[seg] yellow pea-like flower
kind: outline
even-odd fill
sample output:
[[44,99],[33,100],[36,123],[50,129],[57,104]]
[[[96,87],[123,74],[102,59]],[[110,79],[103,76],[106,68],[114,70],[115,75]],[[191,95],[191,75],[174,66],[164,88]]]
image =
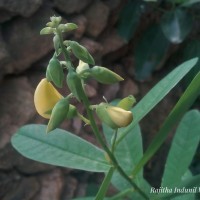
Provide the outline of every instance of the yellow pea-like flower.
[[36,89],[34,95],[34,101],[35,107],[38,113],[43,117],[47,119],[50,119],[50,114],[53,108],[58,101],[63,97],[54,87],[50,82],[48,82],[46,78],[45,78],[41,80]]
[[108,105],[110,104],[104,103],[102,103],[98,105],[96,109],[96,112],[99,118],[106,124],[110,127],[114,129],[115,129],[128,126],[132,121],[133,119],[133,115],[131,111],[128,111],[119,107]]
[[112,120],[117,126],[118,128],[122,127],[126,127],[127,126],[131,123],[133,119],[133,115],[131,111],[128,111],[123,109],[119,107],[111,106],[110,105],[107,109],[107,112]]

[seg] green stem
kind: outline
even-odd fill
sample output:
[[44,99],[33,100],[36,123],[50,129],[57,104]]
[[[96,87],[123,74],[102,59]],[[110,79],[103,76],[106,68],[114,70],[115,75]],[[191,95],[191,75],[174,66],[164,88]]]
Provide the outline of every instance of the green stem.
[[90,121],[78,112],[77,114],[80,119],[84,122],[85,122],[86,125],[90,125]]
[[63,43],[63,38],[61,32],[57,29],[56,28],[56,32],[59,38],[60,44],[61,49],[64,55],[65,61],[66,59],[67,66],[69,69],[72,68],[74,68],[69,55]]
[[117,137],[118,129],[116,129],[114,133],[113,139],[112,142],[111,150],[112,154],[114,154],[115,146]]
[[147,195],[142,191],[124,171],[118,163],[114,155],[113,154],[109,149],[102,138],[98,128],[94,119],[93,114],[90,108],[90,104],[88,99],[84,92],[83,88],[80,88],[80,90],[82,90],[83,95],[82,100],[83,98],[83,103],[85,106],[90,122],[91,127],[98,141],[101,145],[105,151],[108,155],[112,162],[114,166],[120,174],[120,175],[126,179],[141,196],[145,199],[149,199]]
[[97,194],[95,198],[95,200],[100,200],[104,199],[105,196],[107,191],[110,184],[111,179],[115,170],[115,168],[113,167],[111,167],[105,177]]
[[[134,189],[138,191],[138,192],[143,198],[148,200],[149,199],[147,195],[136,185],[133,181],[124,171],[120,166],[117,161],[115,157],[108,147],[107,146],[103,139],[94,119],[92,111],[90,108],[90,106],[91,106],[87,96],[86,95],[84,90],[83,87],[79,88],[81,94],[82,92],[82,100],[87,112],[88,118],[90,122],[91,127],[98,141],[101,145],[102,147],[108,155],[113,164],[116,169],[120,174],[125,179],[129,182]],[[63,53],[69,69],[73,68],[73,66],[71,62],[71,60],[67,51],[64,45],[63,44],[63,38],[60,31],[57,28],[57,32],[60,42],[61,49]]]

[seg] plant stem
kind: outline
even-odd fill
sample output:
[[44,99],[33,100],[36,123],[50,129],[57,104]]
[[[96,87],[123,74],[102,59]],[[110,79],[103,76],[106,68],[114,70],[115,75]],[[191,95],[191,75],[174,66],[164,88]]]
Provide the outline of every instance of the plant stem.
[[67,67],[70,68],[74,68],[69,55],[63,43],[63,38],[61,32],[57,29],[56,28],[56,32],[59,38],[60,44],[61,49],[64,55],[65,61],[66,59]]
[[[84,90],[82,86],[81,88],[79,88],[81,94],[82,92],[82,100],[87,112],[88,118],[90,122],[91,127],[98,141],[101,145],[102,147],[108,155],[114,167],[121,175],[123,177],[128,181],[131,185],[143,198],[148,200],[149,199],[147,195],[136,185],[133,181],[124,171],[120,166],[117,161],[115,157],[108,147],[107,146],[103,139],[94,119],[92,111],[90,108],[90,106],[91,106],[87,96],[86,95]],[[63,44],[63,40],[61,32],[57,29],[57,33],[60,41],[60,46],[63,53],[66,61],[68,65],[69,69],[74,67],[73,66],[71,60],[67,51],[64,45]]]
[[113,167],[111,167],[108,172],[104,178],[104,179],[98,192],[95,198],[95,200],[100,200],[104,199],[105,196],[107,192],[108,188],[110,184],[111,179],[115,170],[115,168]]
[[114,154],[115,146],[117,137],[118,129],[116,129],[114,133],[114,137],[113,135],[114,139],[113,137],[111,149],[112,154]]
[[[101,145],[105,151],[108,155],[112,162],[112,163],[114,166],[118,171],[121,175],[122,176],[132,185],[135,190],[137,190],[144,199],[149,199],[147,195],[135,184],[132,180],[124,171],[118,163],[115,157],[111,151],[109,149],[102,138],[98,128],[94,119],[93,114],[90,108],[90,104],[88,99],[84,92],[83,90],[83,94],[84,93],[83,99],[83,103],[85,106],[90,122],[91,127],[98,141]],[[83,88],[79,88],[82,90],[84,89]]]

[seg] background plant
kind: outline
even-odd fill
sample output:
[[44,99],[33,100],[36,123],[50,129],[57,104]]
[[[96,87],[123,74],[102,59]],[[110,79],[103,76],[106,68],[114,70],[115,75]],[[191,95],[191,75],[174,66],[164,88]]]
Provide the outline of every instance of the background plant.
[[[138,80],[144,80],[148,79],[154,71],[165,67],[164,63],[171,59],[181,62],[199,55],[199,39],[198,32],[199,16],[198,12],[199,6],[199,1],[187,0],[147,0],[142,1],[138,0],[128,0],[124,5],[119,18],[118,27],[118,33],[128,42],[134,41],[134,44],[132,48],[133,55],[136,68],[135,71],[135,75]],[[184,79],[185,85],[188,85],[192,79],[199,70],[199,65],[196,65]]]
[[[12,139],[12,143],[15,148],[24,155],[35,160],[51,164],[79,169],[106,173],[105,178],[96,197],[91,197],[91,199],[103,199],[111,180],[118,189],[120,193],[110,199],[119,199],[125,196],[130,196],[139,199],[157,199],[166,198],[160,195],[150,194],[150,186],[147,181],[143,178],[142,170],[147,161],[150,159],[162,144],[173,127],[190,107],[196,99],[199,94],[200,85],[199,72],[190,84],[176,105],[167,118],[157,135],[143,155],[141,134],[138,123],[197,63],[198,59],[192,59],[184,63],[175,69],[152,89],[132,110],[134,117],[134,121],[127,127],[123,128],[119,127],[118,134],[113,134],[111,123],[115,122],[111,115],[111,122],[107,123],[111,128],[104,126],[104,132],[107,144],[100,134],[93,117],[92,110],[96,108],[98,113],[98,105],[91,107],[83,88],[83,81],[87,78],[92,77],[103,83],[113,83],[117,81],[121,81],[121,77],[106,68],[98,67],[90,68],[88,64],[94,65],[94,60],[87,50],[75,41],[63,41],[61,33],[77,28],[75,24],[60,24],[61,18],[57,17],[52,17],[46,28],[42,29],[41,34],[55,34],[53,41],[54,41],[55,53],[48,66],[46,76],[48,81],[52,81],[57,87],[61,87],[64,80],[64,74],[63,69],[67,69],[67,83],[72,93],[58,101],[55,105],[52,110],[46,110],[46,115],[50,114],[50,120],[48,126],[40,125],[29,125],[22,127]],[[195,143],[187,158],[183,160],[181,173],[174,179],[177,185],[190,187],[199,184],[199,175],[192,177],[188,170],[189,165],[197,147],[199,140],[198,131],[199,133],[199,112],[195,110],[186,114],[177,130],[175,141],[183,137],[187,138],[190,130],[194,135]],[[65,118],[69,118],[79,116],[86,124],[91,126],[97,139],[103,148],[103,150],[68,132],[58,129],[54,130],[48,137],[43,133],[51,131],[57,127]],[[180,163],[173,163],[173,156],[176,152],[179,155],[184,154],[184,148],[178,153],[176,143],[171,149],[166,166],[166,170],[163,177],[163,185],[168,184],[170,188],[175,186],[170,181],[170,165],[175,166]],[[75,110],[69,117],[70,106],[69,101],[71,96],[75,96],[77,100],[83,103],[87,110],[87,119]],[[74,68],[69,55],[71,52],[84,63],[80,63],[75,72]],[[61,54],[59,53],[64,53],[65,61],[60,61],[56,58]],[[193,140],[185,144],[180,147],[191,146]],[[124,152],[124,145],[128,148]],[[190,126],[185,129],[185,124]],[[110,105],[109,108],[117,108]],[[100,73],[95,73],[100,69]],[[187,177],[184,176],[187,171]],[[114,139],[110,138],[114,135]],[[191,118],[193,123],[190,123]],[[190,198],[195,198],[194,195]]]

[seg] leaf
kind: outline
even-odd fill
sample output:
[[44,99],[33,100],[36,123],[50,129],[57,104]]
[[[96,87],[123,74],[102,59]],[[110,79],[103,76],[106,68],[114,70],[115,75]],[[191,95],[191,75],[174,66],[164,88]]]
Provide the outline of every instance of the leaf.
[[[129,175],[133,168],[139,161],[142,157],[143,153],[142,140],[142,138],[139,125],[137,124],[123,140],[116,148],[115,152],[115,156],[119,163],[122,168],[123,168]],[[131,186],[116,170],[111,181],[111,182],[118,190],[122,191],[128,188],[131,188]],[[143,191],[144,189],[148,195],[149,192],[149,187],[144,187],[144,184],[143,173],[141,170],[134,179],[134,181]],[[103,132],[109,144],[113,135],[114,134],[112,129],[105,125],[103,125]],[[137,192],[133,193],[132,193],[131,197],[135,196],[134,197],[139,200],[141,197]],[[119,102],[115,101],[115,102],[111,104],[116,104]]]
[[185,91],[177,103],[168,116],[166,120],[165,120],[158,133],[149,146],[143,156],[143,157],[133,171],[132,174],[134,176],[136,175],[149,160],[156,152],[160,147],[167,137],[169,133],[181,118],[186,111],[190,108],[196,99],[199,95],[200,91],[200,74],[199,72]]
[[134,52],[135,52],[134,56],[136,67],[136,78],[139,80],[143,80],[149,77],[153,71],[155,69],[160,65],[165,57],[169,47],[170,42],[166,39],[158,25],[154,24],[149,29],[145,31],[141,39],[138,43],[136,47]]
[[[168,2],[170,2],[175,4],[183,4],[184,2],[187,2],[188,0],[168,0]],[[190,1],[190,0],[189,1]]]
[[175,198],[172,198],[172,200],[196,200],[195,195],[196,194],[190,193],[188,194],[176,196]]
[[198,60],[198,58],[194,58],[192,59],[187,61],[183,63],[166,76],[149,91],[136,105],[132,110],[134,117],[134,119],[130,126],[126,127],[127,128],[120,129],[120,135],[118,139],[118,143],[128,134],[129,134],[131,129],[145,116],[159,103],[184,76],[194,67]]
[[181,9],[177,8],[177,9],[167,12],[164,14],[161,20],[161,27],[163,32],[167,39],[173,43],[177,44],[182,42],[187,36],[191,30],[192,28],[192,17],[185,11]]
[[[94,200],[96,198],[94,197],[84,197],[82,198],[76,198],[71,200]],[[112,200],[109,198],[104,198],[104,200]]]
[[26,157],[40,162],[54,165],[84,170],[88,171],[101,172],[107,172],[110,167],[108,163],[105,160],[103,151],[97,147],[75,135],[71,134],[70,132],[59,129],[54,130],[49,136],[45,134],[46,129],[46,125],[26,125],[18,130],[18,132],[12,137],[11,141],[14,148],[19,152]]
[[183,5],[182,3],[182,6],[187,7],[189,7],[196,3],[199,3],[200,1],[200,0],[190,0],[186,1]]
[[[180,54],[183,60],[187,60],[193,58],[193,57],[197,57],[199,56],[200,48],[200,41],[198,40],[192,40],[188,42],[187,43],[182,49],[181,48]],[[195,76],[200,70],[200,63],[198,60],[198,62],[192,70],[184,77],[183,82],[184,86],[188,86],[189,84]]]
[[182,177],[189,167],[198,146],[200,139],[200,125],[199,127],[200,121],[200,113],[196,110],[192,110],[185,114],[178,127],[171,146],[166,163],[163,177],[161,186],[164,187],[170,187],[178,185],[181,181]]
[[149,2],[157,2],[157,0],[144,0],[142,1]]
[[[182,183],[178,185],[175,187],[180,189],[184,188],[188,188],[192,189],[195,188],[197,189],[195,193],[199,193],[200,181],[200,175],[196,175],[196,176],[191,177],[181,182]],[[171,199],[178,196],[182,197],[184,197],[179,199],[187,200],[185,199],[187,198],[183,196],[187,196],[188,194],[185,195],[185,193],[181,193],[173,192],[174,193],[164,194],[159,194],[157,199]]]
[[136,30],[138,23],[139,23],[142,12],[143,4],[144,4],[142,1],[138,0],[135,1],[129,0],[125,5],[121,13],[120,14],[118,25],[118,32],[121,37],[128,41],[132,38]]
[[71,48],[74,55],[80,60],[81,60],[86,63],[93,65],[95,64],[95,62],[93,58],[85,47],[81,45],[77,42],[73,41],[68,41],[69,45]]
[[82,198],[76,198],[71,200],[94,200],[96,198],[94,197],[84,197]]

